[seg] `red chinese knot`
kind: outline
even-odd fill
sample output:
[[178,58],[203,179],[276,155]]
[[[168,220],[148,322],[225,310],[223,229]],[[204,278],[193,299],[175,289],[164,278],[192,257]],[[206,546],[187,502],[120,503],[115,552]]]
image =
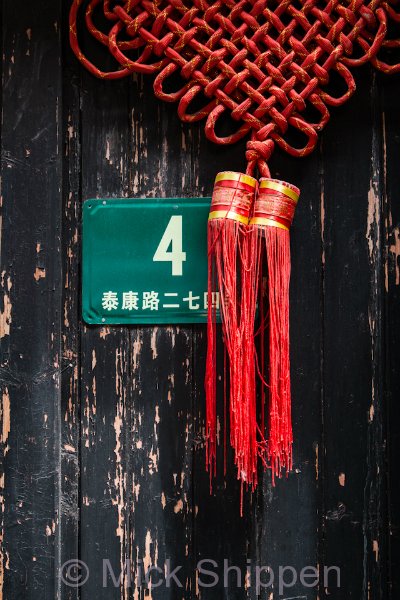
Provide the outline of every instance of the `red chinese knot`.
[[[213,3],[202,0],[129,0],[120,2],[109,0],[74,0],[70,14],[70,41],[75,54],[86,68],[95,76],[108,79],[117,79],[135,72],[155,74],[154,90],[157,97],[168,102],[179,102],[178,113],[182,121],[191,122],[206,119],[205,131],[209,140],[221,144],[231,144],[250,134],[246,156],[251,174],[258,163],[262,175],[269,176],[265,163],[277,145],[293,156],[304,156],[313,150],[317,142],[317,134],[329,120],[329,107],[343,104],[355,91],[355,83],[349,69],[369,61],[377,68],[388,73],[400,71],[400,64],[389,65],[378,57],[382,48],[400,47],[400,39],[388,39],[388,22],[400,23],[400,0],[333,0],[326,2],[319,0],[217,0]],[[77,30],[77,20],[83,17],[92,36],[109,49],[119,68],[111,72],[102,72],[81,51]],[[226,137],[217,136],[216,129],[219,120],[226,111],[238,124],[238,131]],[[346,90],[337,98],[326,90],[333,70],[343,81]],[[173,93],[165,91],[166,80],[177,71],[185,84]],[[292,127],[304,135],[304,144],[299,149],[290,144],[288,134]],[[102,32],[94,25],[96,12],[102,12],[111,25],[108,31]],[[310,122],[305,115],[308,108],[319,114],[318,122]],[[198,110],[192,108],[195,98],[206,97],[205,106]]]

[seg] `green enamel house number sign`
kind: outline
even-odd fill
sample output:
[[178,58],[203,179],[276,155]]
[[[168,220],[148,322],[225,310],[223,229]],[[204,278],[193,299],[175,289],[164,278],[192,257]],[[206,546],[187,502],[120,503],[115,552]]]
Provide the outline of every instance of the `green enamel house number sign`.
[[83,271],[82,294],[83,318],[89,324],[154,324],[199,323],[206,322],[208,302],[213,302],[219,309],[219,295],[214,291],[210,300],[207,293],[207,221],[211,198],[178,198],[174,199],[95,199],[85,201],[83,211]]

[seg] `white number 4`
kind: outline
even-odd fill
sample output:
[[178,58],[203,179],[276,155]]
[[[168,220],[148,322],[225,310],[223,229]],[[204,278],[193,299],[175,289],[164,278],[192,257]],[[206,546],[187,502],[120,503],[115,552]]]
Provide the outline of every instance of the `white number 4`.
[[169,261],[172,265],[172,276],[182,276],[182,263],[186,261],[186,252],[182,252],[182,216],[172,216],[164,232],[153,258],[153,261],[158,262],[164,262]]

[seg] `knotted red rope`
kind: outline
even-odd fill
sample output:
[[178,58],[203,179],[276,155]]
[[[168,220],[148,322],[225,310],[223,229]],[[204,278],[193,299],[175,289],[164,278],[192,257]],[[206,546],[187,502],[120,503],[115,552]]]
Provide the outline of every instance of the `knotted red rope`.
[[[356,90],[351,68],[370,62],[384,73],[400,73],[400,64],[391,64],[384,57],[400,47],[400,39],[388,37],[389,22],[400,30],[400,0],[217,0],[212,3],[202,0],[74,0],[70,12],[70,43],[77,57],[92,74],[103,79],[117,79],[137,72],[155,75],[154,92],[157,97],[168,102],[178,102],[178,115],[185,123],[206,119],[205,132],[208,139],[219,144],[231,144],[249,135],[246,151],[247,174],[227,172],[217,176],[208,226],[209,298],[218,285],[223,331],[229,362],[230,443],[234,448],[238,479],[253,489],[257,483],[257,457],[272,470],[273,477],[292,465],[292,445],[289,346],[289,299],[290,255],[289,232],[299,191],[289,184],[271,179],[267,164],[276,146],[294,156],[306,156],[316,147],[318,134],[330,119],[330,108],[344,104]],[[206,402],[207,463],[212,477],[216,468],[216,307],[209,301],[208,316],[208,348],[205,387]],[[85,27],[77,28],[80,21],[96,40],[108,49],[115,61],[115,70],[102,72],[81,50]],[[218,133],[220,121],[226,112],[239,124],[234,134],[222,136]],[[345,91],[336,97],[329,89],[332,72],[342,81]],[[182,78],[182,86],[174,92],[166,91],[169,78],[177,74]],[[265,439],[264,402],[267,385],[269,398],[268,435]],[[97,12],[101,12],[110,26],[103,32],[95,26]],[[268,330],[268,377],[264,362],[264,333]],[[297,131],[304,141],[299,147],[291,144],[291,130]],[[254,332],[257,297],[260,301],[260,327]],[[261,408],[257,409],[256,374],[261,382]],[[267,303],[265,307],[262,280],[267,275]],[[254,340],[260,334],[261,348],[258,356]],[[316,122],[308,120],[306,114],[318,114]],[[202,109],[193,108],[199,99]],[[261,177],[259,184],[254,178],[257,172]]]
[[[259,163],[271,155],[270,146],[264,142],[271,141],[293,156],[304,156],[313,150],[317,142],[317,134],[329,120],[329,107],[343,104],[355,91],[355,83],[349,69],[369,62],[386,73],[400,72],[400,64],[390,65],[379,56],[381,51],[400,47],[400,39],[387,39],[389,22],[400,24],[399,0],[332,0],[328,1],[316,0],[217,0],[212,3],[201,0],[128,0],[124,1],[100,0],[74,0],[70,12],[70,43],[77,57],[92,74],[103,79],[116,79],[138,72],[156,75],[154,86],[155,95],[164,101],[179,102],[178,113],[182,121],[191,122],[206,119],[205,134],[214,143],[225,144],[233,143],[253,132],[253,142],[248,147],[247,157],[250,163]],[[109,50],[115,60],[116,69],[110,72],[101,71],[80,49],[84,31],[78,35],[78,23],[81,19],[92,36]],[[223,138],[217,134],[219,120],[227,111],[238,124],[237,132]],[[337,98],[327,91],[332,70],[342,80],[346,91]],[[172,93],[165,90],[167,80],[177,71],[183,79],[183,86]],[[304,137],[303,147],[293,147],[289,141],[290,129],[298,130]],[[94,15],[101,11],[110,25],[106,32],[96,28]],[[304,115],[309,108],[320,116],[318,122],[309,122]],[[195,100],[201,96],[205,99],[205,105],[199,110],[192,109]]]

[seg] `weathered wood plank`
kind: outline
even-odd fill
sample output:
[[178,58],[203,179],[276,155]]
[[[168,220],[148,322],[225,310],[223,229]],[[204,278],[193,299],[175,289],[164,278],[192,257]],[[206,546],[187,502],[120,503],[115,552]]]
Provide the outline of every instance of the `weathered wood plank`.
[[[85,389],[87,396],[82,420],[83,434],[83,457],[82,484],[83,496],[81,548],[83,561],[88,559],[94,577],[81,593],[128,598],[132,594],[168,597],[175,592],[164,585],[147,591],[143,585],[138,591],[136,581],[138,562],[147,568],[154,565],[163,567],[168,558],[172,564],[182,565],[182,578],[189,594],[191,588],[189,562],[191,510],[191,354],[192,348],[191,329],[129,328],[86,328],[82,339]],[[94,106],[90,97],[83,98],[82,152],[83,156],[83,196],[162,195],[178,195],[182,175],[179,171],[172,178],[175,155],[184,153],[179,121],[173,119],[168,131],[168,121],[155,100],[136,106],[137,94],[143,94],[141,81],[129,82],[133,87],[128,93],[127,82],[120,83],[118,90],[106,84],[98,90],[99,81],[86,77],[85,82],[98,96]],[[108,576],[106,589],[98,572],[103,559],[109,560],[114,573],[118,574],[129,559],[132,578],[124,576],[117,590]],[[104,537],[94,540],[91,528],[100,521],[106,524],[111,505],[116,507],[113,522],[109,517]],[[101,359],[101,370],[94,389],[93,368],[99,367]],[[131,122],[129,118],[130,93],[134,99]],[[139,113],[148,109],[153,116],[144,119]],[[102,495],[110,498],[103,506]],[[152,169],[156,169],[157,177],[152,177]],[[114,100],[116,92],[119,99],[117,105]],[[112,425],[115,438],[110,434]]]
[[[192,326],[144,327],[131,329],[132,363],[131,430],[132,466],[135,492],[132,504],[131,524],[132,534],[130,551],[132,563],[142,560],[144,568],[155,566],[165,572],[165,565],[170,563],[170,570],[180,566],[177,577],[182,587],[172,581],[170,586],[160,574],[154,573],[155,586],[143,587],[138,591],[141,598],[190,598],[192,593],[192,457],[193,451],[192,410],[193,362],[192,351],[193,341]],[[130,85],[131,142],[131,195],[138,197],[178,197],[190,194],[194,171],[193,162],[187,164],[187,156],[194,155],[193,139],[180,123],[171,107],[161,105],[154,97],[151,80],[135,77]],[[157,580],[162,582],[157,588]]]
[[382,198],[382,186],[379,141],[380,134],[373,103],[371,70],[363,69],[357,76],[359,102],[351,102],[335,114],[335,126],[324,134],[325,229],[323,386],[324,392],[323,432],[324,442],[323,468],[324,480],[324,503],[323,562],[329,566],[334,565],[340,568],[340,590],[337,586],[335,573],[325,593],[330,598],[342,598],[344,589],[348,598],[385,598],[385,583],[381,573],[384,557],[384,542],[379,501],[383,500],[381,484],[383,460],[381,425],[381,410],[382,402],[380,372],[381,353],[380,342],[382,316],[380,302],[381,269],[380,206]]
[[[81,598],[129,598],[126,573],[121,578],[120,585],[114,585],[112,579],[103,587],[103,561],[109,561],[117,580],[129,557],[129,541],[130,537],[128,509],[132,491],[130,484],[129,405],[130,373],[130,345],[128,331],[121,327],[108,328],[83,326],[81,342],[81,479],[80,559],[87,565],[90,574],[88,582],[81,588]],[[75,61],[75,66],[82,75],[81,124],[81,140],[82,156],[81,165],[82,199],[93,197],[121,197],[127,195],[129,179],[129,128],[127,110],[128,102],[127,81],[117,82],[113,85],[96,80],[77,66]]]
[[386,255],[384,281],[385,289],[384,293],[385,327],[384,333],[385,347],[385,365],[384,388],[386,403],[382,404],[386,410],[387,430],[387,471],[389,491],[388,510],[389,570],[388,577],[390,597],[394,599],[400,596],[400,573],[398,567],[400,563],[400,482],[397,465],[400,448],[400,407],[399,403],[400,385],[399,355],[400,339],[400,204],[399,200],[400,180],[400,172],[398,167],[400,159],[400,117],[398,109],[398,101],[400,93],[400,78],[379,76],[377,84],[382,91],[381,99],[384,142],[384,162],[385,204],[383,216],[384,220],[384,243]]
[[40,7],[17,0],[2,4],[3,27],[2,44],[2,89],[1,192],[2,206],[0,335],[1,339],[2,454],[3,464],[1,506],[0,596],[9,600],[38,597],[51,600],[59,596],[58,569],[60,464],[61,276],[61,168],[62,150],[61,127],[61,53],[60,36],[61,2],[44,0]]
[[385,249],[383,237],[383,209],[385,196],[383,155],[384,138],[382,128],[382,108],[377,83],[377,76],[374,72],[371,89],[372,111],[372,148],[370,173],[371,187],[368,199],[368,213],[366,234],[368,245],[369,271],[370,281],[368,312],[371,350],[371,408],[368,424],[367,456],[368,476],[364,492],[364,527],[368,541],[364,556],[368,581],[368,595],[378,598],[386,598],[388,594],[388,551],[387,506],[388,501],[386,440],[387,432],[384,393],[384,311],[384,271]]
[[[70,52],[66,51],[69,43],[68,28],[64,26],[62,33],[63,55],[63,109],[62,113],[63,135],[63,197],[62,220],[62,354],[61,397],[61,464],[60,547],[61,565],[70,564],[79,557],[80,483],[80,407],[80,330],[81,326],[80,307],[80,235],[81,182],[80,163],[81,159],[80,144],[80,106],[81,94],[80,77],[75,68],[75,63]],[[65,585],[61,582],[61,597],[66,600],[76,600],[79,596],[79,588]],[[63,3],[63,24],[67,23],[69,4]],[[67,579],[67,567],[63,567],[63,574]],[[78,571],[72,571],[73,576],[79,576]],[[84,576],[84,571],[79,575]]]

